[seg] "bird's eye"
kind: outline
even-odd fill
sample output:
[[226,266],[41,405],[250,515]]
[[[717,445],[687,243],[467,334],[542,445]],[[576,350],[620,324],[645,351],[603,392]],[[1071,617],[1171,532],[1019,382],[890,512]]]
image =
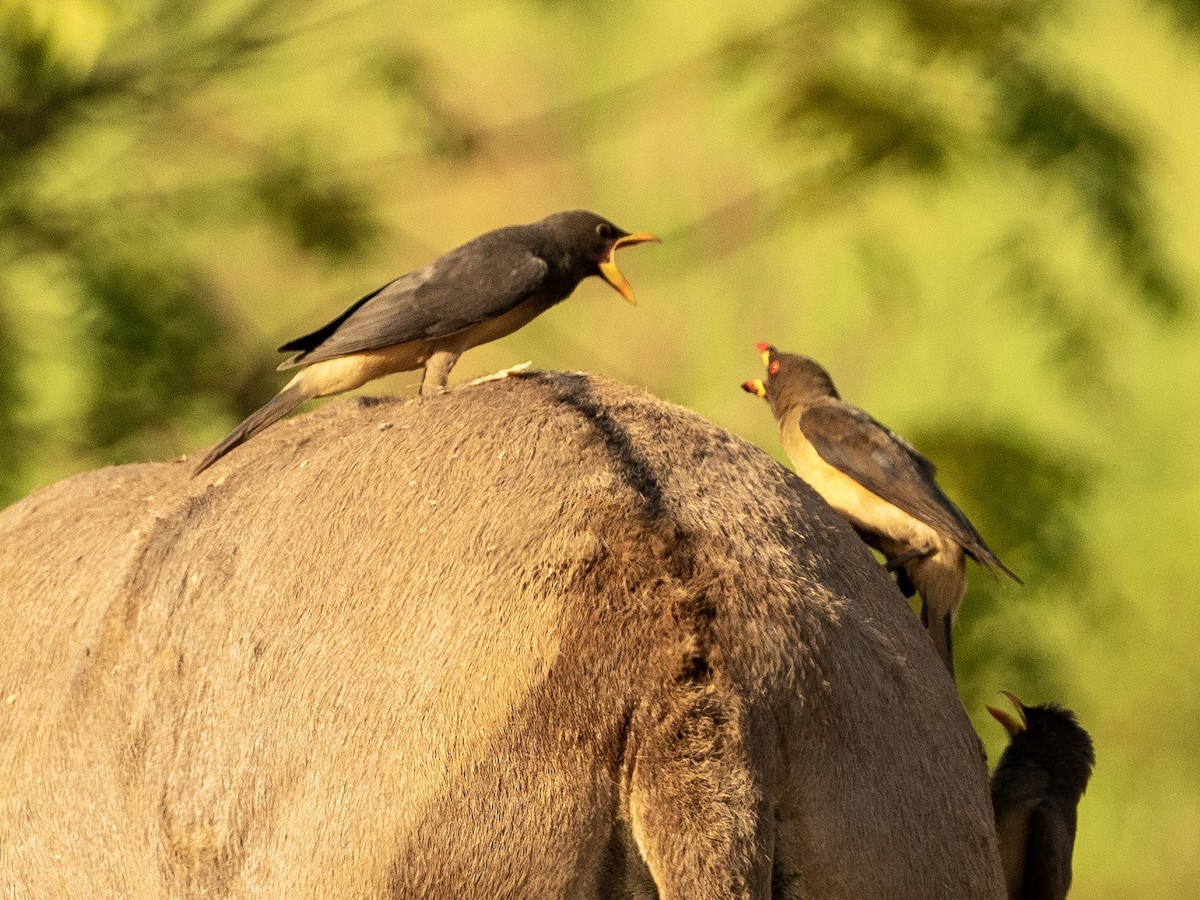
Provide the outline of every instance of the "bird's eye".
[[596,232],[601,238],[606,240],[611,238],[613,235],[613,228],[606,222],[601,222],[596,227]]
[[771,377],[777,375],[780,369],[780,360],[772,360],[768,367],[768,372]]

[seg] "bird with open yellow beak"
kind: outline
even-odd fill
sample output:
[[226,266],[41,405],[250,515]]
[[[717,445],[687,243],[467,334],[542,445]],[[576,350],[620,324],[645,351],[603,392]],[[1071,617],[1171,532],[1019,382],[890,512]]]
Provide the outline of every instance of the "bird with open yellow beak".
[[293,354],[278,369],[301,369],[275,397],[249,416],[202,458],[197,473],[307,400],[345,392],[383,375],[423,368],[421,395],[428,396],[444,389],[451,369],[463,351],[509,334],[569,296],[583,279],[595,275],[605,280],[632,305],[635,294],[617,266],[614,255],[619,248],[660,239],[647,232],[628,233],[593,212],[579,210],[556,213],[532,224],[505,227],[490,231],[450,251],[424,267],[400,277],[363,297],[326,325],[279,348]]
[[1052,703],[1027,707],[1014,693],[1002,692],[1013,707],[1013,712],[990,704],[987,711],[1007,730],[1010,740],[991,777],[992,802],[1009,900],[1065,900],[1072,881],[1072,858],[1077,826],[1077,808],[1096,762],[1092,740],[1071,711]]

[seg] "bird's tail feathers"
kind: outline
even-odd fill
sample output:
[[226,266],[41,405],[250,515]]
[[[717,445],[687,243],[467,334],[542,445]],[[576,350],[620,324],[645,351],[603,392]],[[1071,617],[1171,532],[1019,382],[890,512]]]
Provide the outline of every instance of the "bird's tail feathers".
[[953,640],[952,636],[953,618],[952,613],[932,610],[928,604],[923,602],[921,612],[922,621],[932,641],[936,651],[948,670],[952,680],[956,680],[953,658]]
[[905,571],[921,595],[921,620],[927,631],[939,656],[954,680],[952,629],[964,596],[967,584],[965,562],[960,554],[943,551],[927,555],[914,560],[905,566]]
[[293,410],[312,396],[293,381],[259,409],[249,415],[228,435],[211,449],[204,457],[194,471],[193,475],[199,474],[231,450],[237,447]]
[[998,572],[1005,574],[1019,585],[1023,585],[1024,581],[1010,569],[988,548],[984,545],[980,545],[967,551],[969,556],[994,576]]

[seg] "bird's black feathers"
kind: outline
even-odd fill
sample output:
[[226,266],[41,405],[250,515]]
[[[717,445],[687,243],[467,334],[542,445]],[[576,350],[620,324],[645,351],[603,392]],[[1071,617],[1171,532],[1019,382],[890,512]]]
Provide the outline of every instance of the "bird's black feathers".
[[1006,863],[1006,876],[1009,880],[1009,896],[1029,900],[1064,900],[1072,881],[1072,857],[1077,825],[1077,808],[1096,762],[1092,740],[1070,711],[1056,705],[1026,706],[1009,695],[1019,705],[1024,721],[1001,756],[991,779],[991,794],[1001,851]]
[[1067,895],[1072,879],[1072,858],[1076,827],[1076,807],[1045,799],[1031,810],[1027,825],[1026,839],[1028,851],[1026,855],[1021,896],[1022,900],[1063,900]]
[[499,316],[532,298],[545,310],[567,297],[584,277],[600,274],[600,263],[610,255],[616,241],[628,233],[588,210],[561,212],[530,224],[503,227],[483,234],[446,253],[424,267],[400,277],[359,299],[339,316],[317,330],[284,344],[279,350],[296,354],[278,367],[282,370],[357,353],[423,340],[444,338]]
[[993,794],[1006,791],[1010,778],[1024,783],[1029,776],[1018,774],[1023,770],[1036,770],[1046,773],[1048,778],[1077,800],[1084,792],[1095,762],[1094,746],[1089,735],[1079,724],[1071,711],[1053,703],[1038,706],[1022,706],[1026,727],[1011,738],[1010,743],[1001,756],[992,779]]
[[308,368],[296,375],[277,397],[250,416],[203,458],[197,473],[307,399],[347,391],[381,375],[423,367],[422,396],[444,390],[449,372],[462,351],[509,333],[568,297],[587,276],[600,275],[630,302],[634,302],[632,291],[614,263],[613,255],[620,246],[659,240],[648,232],[628,233],[592,211],[574,210],[550,215],[537,222],[492,230],[448,252],[422,268],[402,276],[359,299],[330,322],[281,346],[280,351],[294,354],[277,367],[283,370],[339,360],[331,365]]
[[273,398],[242,421],[236,428],[209,451],[194,470],[193,474],[199,474],[231,450],[240,445],[299,406],[309,398],[298,386],[291,385],[276,394]]
[[548,271],[548,263],[515,238],[515,228],[491,232],[449,252],[424,268],[400,277],[360,300],[329,324],[280,348],[302,351],[282,365],[283,369],[423,339],[444,337],[509,311],[541,287]]
[[[334,319],[314,331],[291,340],[277,348],[279,352],[307,352],[318,346],[336,331],[338,327],[367,302],[391,286],[394,281],[379,287],[360,298]],[[280,369],[289,367],[290,360],[280,366]]]

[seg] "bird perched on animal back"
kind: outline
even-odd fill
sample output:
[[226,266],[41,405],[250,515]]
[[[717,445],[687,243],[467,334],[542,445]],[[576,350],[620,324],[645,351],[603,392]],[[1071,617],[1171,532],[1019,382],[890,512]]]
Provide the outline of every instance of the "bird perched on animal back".
[[782,442],[796,472],[834,508],[849,520],[866,543],[884,554],[906,594],[921,593],[921,618],[952,678],[954,674],[951,630],[966,590],[966,557],[1020,581],[985,544],[968,519],[937,485],[934,465],[903,439],[862,410],[842,401],[827,371],[809,357],[781,352],[762,342],[757,345],[767,369],[767,378],[744,382],[743,389],[767,400],[778,423]]
[[282,345],[280,351],[294,353],[278,369],[302,368],[273,399],[248,417],[204,456],[196,470],[198,474],[226,453],[308,400],[348,391],[380,376],[424,367],[422,397],[441,391],[458,356],[467,349],[509,334],[570,295],[583,279],[598,274],[633,305],[635,295],[614,261],[617,248],[660,239],[646,232],[629,233],[594,213],[578,210],[554,214],[532,224],[506,227],[490,231],[446,253],[423,268],[400,277],[358,300],[340,315],[317,330]]
[[1072,881],[1072,857],[1077,821],[1077,806],[1087,786],[1095,762],[1094,749],[1090,736],[1077,722],[1072,712],[1056,705],[1025,706],[1014,694],[1003,692],[1015,709],[1015,715],[989,704],[988,710],[1010,734],[1010,743],[1001,756],[991,778],[992,802],[1009,900],[1064,900]]

